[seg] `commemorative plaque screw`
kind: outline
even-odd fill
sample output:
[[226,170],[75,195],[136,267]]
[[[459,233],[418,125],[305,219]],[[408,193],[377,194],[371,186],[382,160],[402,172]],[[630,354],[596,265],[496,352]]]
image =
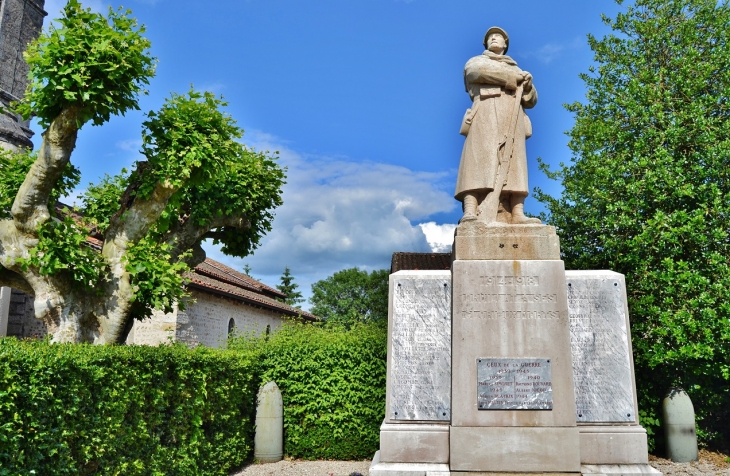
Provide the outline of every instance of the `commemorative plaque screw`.
[[500,243],[499,246],[500,248],[504,248],[504,244]]

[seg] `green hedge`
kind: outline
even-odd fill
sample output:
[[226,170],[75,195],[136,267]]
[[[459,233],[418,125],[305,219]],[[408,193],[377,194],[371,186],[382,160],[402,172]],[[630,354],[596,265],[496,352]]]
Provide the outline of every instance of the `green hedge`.
[[0,339],[0,475],[21,474],[56,475],[68,474],[181,475],[226,474],[252,456],[256,390],[259,382],[256,353],[222,351],[200,348],[192,351],[182,346],[143,347],[127,346],[50,345],[44,342],[21,342],[14,339]]
[[[274,380],[281,390],[284,402],[285,452],[289,456],[307,459],[339,459],[343,460],[371,458],[379,446],[379,429],[385,415],[386,361],[387,331],[381,326],[370,324],[356,326],[350,330],[336,329],[311,325],[289,325],[272,335],[268,341],[260,341],[256,344],[261,352],[262,382]],[[254,341],[242,339],[230,342],[230,348],[249,349]]]

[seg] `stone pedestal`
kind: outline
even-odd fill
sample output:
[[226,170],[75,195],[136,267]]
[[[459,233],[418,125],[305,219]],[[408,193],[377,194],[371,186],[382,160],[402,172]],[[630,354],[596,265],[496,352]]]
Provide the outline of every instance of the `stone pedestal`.
[[560,253],[559,240],[554,227],[542,225],[507,225],[499,223],[487,225],[478,221],[471,221],[458,225],[453,248],[453,260],[560,260]]
[[[575,406],[564,266],[561,260],[513,260],[491,259],[494,250],[482,250],[481,259],[457,260],[453,262],[453,339],[452,414],[450,466],[452,471],[511,472],[578,472],[580,468],[579,434],[575,418]],[[545,255],[539,243],[522,240],[514,250],[523,249],[527,255]],[[509,246],[514,237],[506,232],[504,236],[495,235],[494,243]],[[469,240],[464,240],[455,244],[456,250]],[[484,366],[497,369],[490,373]]]
[[624,276],[610,271],[566,271],[560,258],[559,241],[553,227],[538,225],[505,226],[468,222],[457,227],[451,273],[439,271],[400,271],[391,275],[386,418],[381,428],[381,445],[369,473],[376,476],[464,476],[575,475],[662,474],[648,465],[647,434],[639,424]]

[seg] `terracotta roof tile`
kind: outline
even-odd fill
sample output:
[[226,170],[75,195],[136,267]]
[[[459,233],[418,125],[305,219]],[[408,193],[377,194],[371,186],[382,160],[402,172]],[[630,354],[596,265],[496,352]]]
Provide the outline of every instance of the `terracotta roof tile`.
[[188,287],[226,296],[246,303],[260,306],[293,317],[300,316],[306,320],[315,321],[319,320],[319,318],[310,313],[283,303],[262,294],[198,273],[197,269],[188,273],[184,276],[189,280]]
[[420,253],[396,252],[392,254],[391,267],[391,274],[403,270],[451,270],[451,253]]
[[200,274],[211,276],[235,285],[242,286],[249,289],[267,294],[274,295],[271,297],[285,297],[285,294],[277,289],[268,286],[256,280],[217,261],[207,258],[205,261],[196,267],[196,271]]

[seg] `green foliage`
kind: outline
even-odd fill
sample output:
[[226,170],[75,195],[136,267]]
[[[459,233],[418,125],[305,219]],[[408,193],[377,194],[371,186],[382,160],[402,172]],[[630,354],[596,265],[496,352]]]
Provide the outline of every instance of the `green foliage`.
[[287,265],[280,279],[281,283],[275,287],[287,296],[283,299],[278,299],[282,302],[291,306],[301,307],[297,305],[305,300],[302,297],[302,293],[297,290],[299,286],[294,282],[294,278],[291,274],[290,268]]
[[349,330],[297,324],[287,326],[267,338],[231,339],[228,351],[199,347],[193,350],[180,345],[155,347],[67,345],[0,339],[0,475],[29,474],[58,475],[66,474],[183,475],[226,475],[252,457],[256,395],[259,386],[273,379],[281,389],[285,408],[285,454],[308,459],[354,459],[371,457],[378,447],[379,430],[384,414],[387,333],[379,326],[358,324]]
[[227,475],[252,456],[256,391],[259,380],[256,353],[223,351],[201,348],[191,350],[179,345],[158,347],[63,345],[2,339],[0,343],[0,475],[32,474],[53,475]]
[[105,263],[99,253],[86,244],[88,230],[80,227],[70,215],[66,215],[59,221],[51,220],[43,224],[38,232],[39,240],[38,245],[30,250],[28,259],[19,259],[18,263],[25,270],[30,266],[38,269],[42,275],[64,273],[68,275],[71,282],[74,286],[92,290],[98,282],[100,274],[105,267]]
[[82,197],[82,206],[80,209],[85,221],[92,225],[99,233],[103,234],[109,226],[110,218],[120,209],[121,198],[123,193],[129,184],[129,175],[126,169],[122,169],[122,173],[111,178],[107,173],[98,185],[89,184]]
[[284,402],[285,452],[288,456],[309,459],[361,459],[371,457],[378,448],[379,430],[385,411],[386,355],[387,334],[382,327],[375,325],[356,325],[350,329],[325,329],[320,326],[296,324],[287,326],[271,335],[268,341],[262,339],[251,341],[236,339],[230,340],[229,347],[251,351],[252,345],[261,353],[262,383],[274,380],[281,390]]
[[389,270],[375,270],[370,273],[356,268],[351,268],[336,272],[331,276],[312,285],[312,296],[309,301],[313,306],[310,311],[328,322],[349,326],[356,322],[374,322],[383,325],[387,325],[388,306],[388,288]]
[[150,112],[144,126],[142,151],[148,159],[149,167],[144,170],[141,187],[138,192],[142,197],[148,197],[157,182],[181,188],[171,200],[156,227],[163,234],[180,216],[186,216],[199,226],[203,227],[232,216],[244,214],[249,225],[247,229],[228,225],[220,227],[213,237],[214,244],[223,243],[222,252],[243,257],[256,248],[261,237],[271,229],[272,214],[270,210],[282,204],[281,188],[284,183],[284,171],[266,154],[250,150],[238,141],[244,133],[229,115],[220,110],[228,104],[210,93],[199,93],[192,90],[186,95],[173,94],[159,112]]
[[145,180],[138,193],[144,198],[148,198],[156,183],[167,183],[178,188],[186,184],[194,186],[206,185],[216,178],[216,169],[225,167],[228,162],[238,160],[243,145],[235,140],[242,138],[242,132],[229,115],[220,111],[228,104],[209,93],[200,93],[191,89],[187,95],[172,94],[158,112],[152,111],[147,114],[148,120],[144,122],[142,152],[148,159],[150,166],[149,173],[145,173]]
[[29,152],[23,153],[17,153],[4,149],[0,149],[0,219],[5,218],[12,218],[10,211],[18,191],[22,184],[35,159],[35,155]]
[[649,427],[656,427],[658,403],[670,386],[682,386],[694,401],[699,423],[698,433],[705,444],[730,441],[730,433],[726,423],[730,413],[730,205],[730,169],[727,164],[730,151],[730,9],[726,0],[637,0],[614,20],[605,19],[617,34],[600,39],[588,37],[597,65],[581,76],[587,87],[587,101],[566,106],[575,114],[575,127],[569,132],[572,164],[548,175],[563,181],[564,191],[559,200],[537,192],[550,211],[549,222],[559,228],[566,266],[575,269],[612,269],[627,276],[636,372],[642,414]]
[[134,318],[143,319],[152,315],[153,310],[157,309],[169,313],[173,311],[175,303],[178,303],[179,308],[184,310],[184,297],[188,296],[184,286],[185,280],[182,274],[190,269],[184,261],[185,255],[181,256],[177,261],[173,261],[170,253],[171,247],[165,243],[158,243],[145,238],[130,248],[124,257],[126,270],[130,273],[132,286],[135,293],[134,300]]
[[51,24],[47,33],[43,33],[37,41],[31,43],[25,54],[32,79],[17,109],[27,119],[33,114],[39,118],[41,126],[45,128],[65,109],[78,108],[79,127],[90,120],[99,125],[109,120],[111,115],[123,114],[130,109],[139,109],[137,97],[154,73],[154,59],[147,53],[151,43],[141,35],[145,29],[129,16],[131,11],[119,9],[116,13],[110,8],[107,17],[84,8],[77,0],[69,0],[63,11],[63,17],[57,20],[59,28]]
[[[27,174],[37,157],[36,153],[29,151],[23,151],[15,152],[0,148],[0,218],[11,218],[10,210],[17,194]],[[52,212],[59,197],[69,194],[78,184],[80,179],[80,171],[69,163],[65,168],[61,178],[53,188],[49,198],[49,210]]]

